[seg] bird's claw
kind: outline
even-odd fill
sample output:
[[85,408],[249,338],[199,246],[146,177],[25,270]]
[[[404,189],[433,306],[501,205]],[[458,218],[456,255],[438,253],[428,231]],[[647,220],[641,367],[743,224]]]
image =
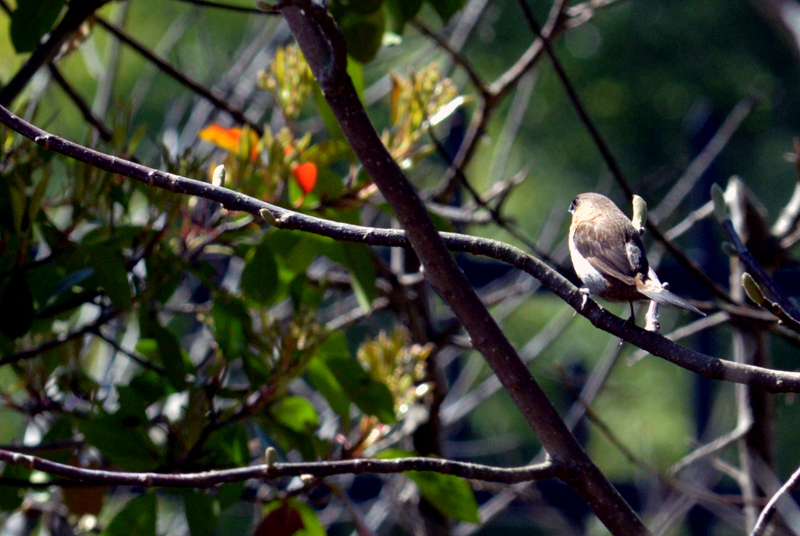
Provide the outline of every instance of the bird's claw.
[[581,287],[578,292],[582,294],[582,299],[580,308],[582,312],[588,302],[590,291],[589,289],[585,287]]

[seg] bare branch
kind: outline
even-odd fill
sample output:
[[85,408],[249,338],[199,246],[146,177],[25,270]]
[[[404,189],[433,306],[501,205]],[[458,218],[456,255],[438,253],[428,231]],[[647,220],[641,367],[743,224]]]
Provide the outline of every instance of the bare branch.
[[[762,386],[772,392],[800,392],[800,373],[780,371],[736,363],[712,357],[678,345],[656,333],[646,331],[610,313],[591,300],[583,301],[583,296],[574,285],[540,260],[512,246],[497,241],[452,233],[439,233],[449,249],[493,258],[509,264],[532,275],[559,296],[595,326],[655,355],[707,378]],[[340,240],[364,243],[368,245],[394,247],[410,247],[403,230],[379,229],[327,221],[287,210],[221,187],[154,169],[88,148],[46,132],[21,119],[0,106],[0,122],[45,148],[152,186],[178,193],[193,195],[218,202],[230,210],[244,211],[253,214],[268,214],[271,223],[281,228],[307,231]]]
[[778,508],[779,503],[783,500],[792,500],[788,496],[800,488],[800,468],[798,468],[778,491],[769,501],[760,514],[750,536],[762,536],[767,533],[770,523]]
[[94,17],[98,24],[156,66],[163,72],[195,93],[226,112],[237,121],[249,127],[260,136],[264,134],[264,129],[258,122],[250,120],[244,113],[198,82],[192,79],[150,51],[142,44],[134,39],[121,29],[98,16]]
[[342,474],[390,474],[408,471],[427,471],[453,475],[469,479],[503,483],[513,483],[554,478],[561,471],[554,461],[516,468],[499,468],[476,464],[431,458],[413,457],[382,460],[378,459],[367,459],[298,463],[278,463],[239,468],[206,471],[194,473],[164,473],[144,472],[138,473],[81,468],[48,460],[43,458],[0,449],[0,460],[12,464],[93,485],[126,485],[146,487],[191,488],[208,488],[231,482],[241,482],[249,479],[272,480],[282,477],[308,475],[316,477],[324,477]]
[[693,160],[681,177],[676,181],[672,187],[652,213],[653,222],[657,223],[672,213],[686,196],[724,148],[743,121],[750,113],[757,102],[754,96],[749,95],[738,102],[714,135],[702,150]]
[[0,91],[0,105],[8,107],[23,90],[36,72],[44,65],[55,57],[63,44],[92,14],[96,10],[109,1],[107,0],[87,0],[80,2],[71,2],[65,15],[58,24],[39,45],[30,57],[16,74]]

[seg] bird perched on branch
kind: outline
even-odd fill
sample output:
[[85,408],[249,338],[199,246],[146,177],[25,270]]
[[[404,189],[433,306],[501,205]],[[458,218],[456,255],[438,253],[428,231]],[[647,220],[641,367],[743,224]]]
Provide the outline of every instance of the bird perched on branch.
[[573,265],[585,287],[580,290],[586,294],[592,294],[613,302],[629,302],[631,306],[631,319],[634,319],[632,301],[652,300],[660,304],[674,305],[704,315],[701,311],[683,299],[667,290],[648,263],[641,237],[644,228],[641,222],[637,227],[608,197],[595,193],[583,193],[575,197],[569,208],[572,218],[569,234],[569,248]]

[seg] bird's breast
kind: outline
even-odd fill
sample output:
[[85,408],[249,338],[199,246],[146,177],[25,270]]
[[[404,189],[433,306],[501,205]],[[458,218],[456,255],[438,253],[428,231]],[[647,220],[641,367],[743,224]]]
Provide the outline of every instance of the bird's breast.
[[574,245],[574,241],[570,239],[569,244],[570,254],[574,269],[586,288],[594,295],[602,295],[607,290],[608,286],[605,277],[584,257],[580,253]]

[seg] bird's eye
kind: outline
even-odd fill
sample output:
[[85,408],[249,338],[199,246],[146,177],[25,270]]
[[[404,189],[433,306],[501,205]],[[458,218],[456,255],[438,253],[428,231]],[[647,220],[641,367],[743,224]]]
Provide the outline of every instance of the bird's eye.
[[568,211],[573,214],[577,206],[577,198],[575,198],[571,203],[569,208]]

